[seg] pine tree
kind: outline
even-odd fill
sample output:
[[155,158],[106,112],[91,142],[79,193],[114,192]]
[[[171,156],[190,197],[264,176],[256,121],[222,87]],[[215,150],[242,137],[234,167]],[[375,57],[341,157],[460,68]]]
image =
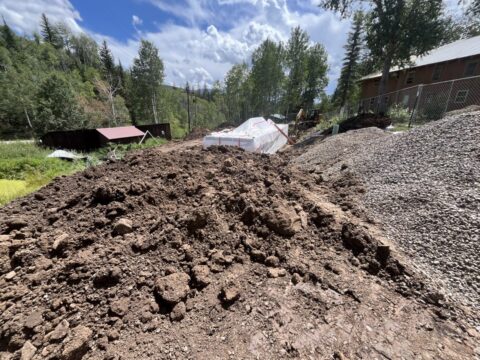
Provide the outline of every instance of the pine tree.
[[113,76],[115,68],[114,59],[112,54],[109,48],[108,47],[106,40],[104,40],[100,49],[100,54],[99,52],[101,62],[103,70],[106,76]]
[[11,49],[16,49],[17,47],[17,41],[16,37],[14,33],[8,25],[2,15],[3,22],[3,26],[0,33],[5,42],[6,48]]
[[43,37],[44,41],[49,43],[57,49],[61,48],[62,46],[62,41],[58,33],[56,28],[50,22],[45,14],[46,13],[42,13],[41,20],[41,33]]
[[359,63],[363,40],[362,38],[363,20],[363,15],[361,12],[357,12],[354,16],[352,27],[348,37],[347,44],[343,47],[346,51],[339,80],[334,94],[333,101],[341,107],[343,107],[348,100],[352,98],[352,97],[358,89],[357,82],[359,75]]

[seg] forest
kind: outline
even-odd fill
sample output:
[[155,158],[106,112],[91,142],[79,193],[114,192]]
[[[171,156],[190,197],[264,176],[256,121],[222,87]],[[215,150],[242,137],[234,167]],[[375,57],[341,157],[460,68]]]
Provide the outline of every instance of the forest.
[[210,88],[203,84],[186,84],[182,89],[164,84],[164,65],[158,50],[152,42],[141,40],[137,55],[128,69],[115,59],[106,41],[99,45],[86,34],[74,34],[63,23],[53,24],[44,13],[41,19],[41,33],[30,36],[20,36],[12,31],[5,20],[0,28],[0,136],[5,139],[38,137],[49,131],[58,130],[166,122],[170,122],[174,137],[182,137],[188,131],[188,109],[190,109],[191,127],[213,128],[225,122],[235,124],[253,115],[293,111],[301,104],[313,105],[314,101],[322,95],[327,82],[327,54],[322,44],[312,44],[306,32],[298,28],[292,29],[291,37],[286,44],[266,40],[253,52],[251,64],[244,63],[233,66],[226,76],[224,84],[217,81]]
[[[391,66],[406,64],[411,55],[420,56],[435,47],[455,40],[480,34],[477,4],[458,19],[445,15],[442,2],[433,0],[424,2],[412,1],[388,3],[385,9],[372,7],[370,12],[355,11],[351,17],[352,27],[345,45],[345,55],[335,92],[328,97],[324,90],[328,83],[327,51],[322,44],[311,41],[307,32],[298,27],[292,28],[287,42],[263,41],[243,63],[233,65],[222,81],[215,81],[212,85],[188,83],[181,87],[165,85],[165,66],[155,44],[145,40],[140,40],[138,52],[130,67],[126,68],[115,58],[106,41],[99,44],[85,33],[74,33],[64,24],[51,22],[45,13],[40,17],[41,31],[30,35],[17,35],[4,20],[0,28],[0,139],[39,137],[48,131],[165,122],[170,122],[174,137],[183,137],[191,128],[198,127],[212,129],[224,123],[235,125],[252,116],[295,113],[300,109],[319,108],[324,111],[342,106],[358,98],[358,78],[376,70],[388,71]],[[348,4],[342,1],[323,1],[320,6],[350,17]]]

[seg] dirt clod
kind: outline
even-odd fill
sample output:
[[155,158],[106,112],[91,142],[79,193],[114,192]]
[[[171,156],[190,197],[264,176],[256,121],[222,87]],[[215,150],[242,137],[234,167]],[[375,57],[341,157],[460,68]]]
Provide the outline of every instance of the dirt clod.
[[176,304],[183,300],[187,295],[190,289],[189,286],[190,277],[185,273],[174,273],[163,277],[159,277],[155,282],[155,291],[159,298],[164,301],[170,304]]
[[72,330],[71,336],[65,340],[61,357],[62,360],[77,360],[82,358],[84,354],[88,351],[89,347],[89,342],[92,338],[93,332],[90,328],[80,325]]

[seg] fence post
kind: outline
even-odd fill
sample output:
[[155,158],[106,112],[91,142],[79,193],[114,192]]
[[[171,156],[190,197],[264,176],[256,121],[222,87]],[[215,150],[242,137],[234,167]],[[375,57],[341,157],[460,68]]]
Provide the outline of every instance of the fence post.
[[410,118],[408,126],[409,129],[411,126],[412,120],[413,120],[415,116],[416,119],[416,113],[417,107],[423,88],[423,84],[422,84],[418,86],[418,87],[414,104],[412,112]]
[[452,79],[451,84],[448,95],[446,102],[445,111],[444,109],[444,114],[448,111],[448,107],[452,91],[454,82],[456,81]]

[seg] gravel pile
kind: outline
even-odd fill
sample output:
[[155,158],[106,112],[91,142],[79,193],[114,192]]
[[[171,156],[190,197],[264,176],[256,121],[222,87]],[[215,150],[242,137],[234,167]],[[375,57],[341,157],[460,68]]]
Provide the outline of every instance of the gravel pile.
[[332,137],[312,147],[294,161],[301,167],[321,172],[325,179],[332,178],[345,171],[351,171],[359,175],[365,183],[367,191],[362,197],[362,202],[373,217],[383,223],[387,234],[406,253],[412,256],[416,263],[434,280],[439,280],[456,300],[477,310],[480,306],[480,111],[454,115],[404,133],[391,135],[386,133],[380,134],[378,129],[365,129]]

